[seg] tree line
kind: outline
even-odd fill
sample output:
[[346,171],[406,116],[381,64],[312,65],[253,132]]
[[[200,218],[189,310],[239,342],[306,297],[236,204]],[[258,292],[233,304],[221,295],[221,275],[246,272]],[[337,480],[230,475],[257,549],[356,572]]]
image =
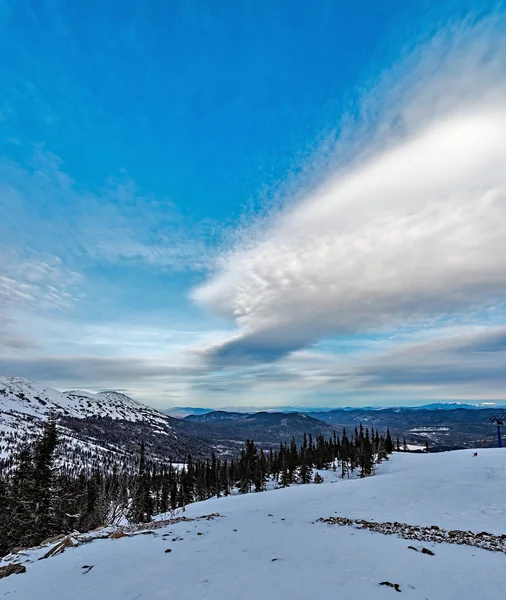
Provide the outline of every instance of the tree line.
[[349,477],[356,471],[361,478],[374,474],[375,467],[395,449],[389,431],[383,436],[376,430],[359,427],[349,437],[345,429],[340,437],[335,431],[332,438],[305,436],[299,447],[293,438],[290,443],[281,443],[279,448],[266,451],[258,448],[252,440],[248,440],[237,459],[220,459],[214,454],[207,460],[194,460],[190,454],[184,465],[165,464],[149,459],[141,442],[137,467],[134,472],[127,466],[122,469],[115,465],[109,470],[98,467],[78,473],[58,455],[58,431],[56,421],[49,419],[40,437],[20,451],[10,469],[0,474],[0,557],[18,547],[34,546],[53,536],[74,531],[85,532],[102,525],[118,524],[127,521],[136,523],[149,522],[153,516],[183,508],[189,503],[232,494],[265,491],[270,481],[272,486],[286,487],[292,484],[322,483],[323,479],[317,470],[332,469],[342,477]]

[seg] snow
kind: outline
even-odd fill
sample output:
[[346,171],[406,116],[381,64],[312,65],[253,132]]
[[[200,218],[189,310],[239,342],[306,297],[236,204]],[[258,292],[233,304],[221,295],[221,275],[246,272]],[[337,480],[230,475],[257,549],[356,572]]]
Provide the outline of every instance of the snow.
[[131,421],[148,421],[168,427],[168,420],[165,415],[119,392],[108,391],[100,392],[96,394],[80,391],[60,392],[52,388],[42,386],[28,379],[16,377],[0,376],[0,413],[10,414],[14,413],[37,417],[46,417],[48,413],[53,412],[79,418],[94,417],[106,417]]
[[411,444],[407,444],[407,446],[408,450],[413,451],[425,450],[425,445]]
[[[379,468],[376,476],[366,479],[338,480],[331,471],[326,484],[298,486],[261,493],[210,500],[188,506],[183,515],[191,519],[217,512],[219,517],[177,523],[155,530],[155,534],[95,541],[67,550],[61,555],[41,561],[37,560],[48,548],[29,551],[24,558],[28,572],[1,580],[0,591],[19,600],[93,599],[98,600],[142,599],[213,600],[312,600],[319,597],[350,599],[396,599],[398,591],[378,584],[383,581],[398,583],[404,598],[415,600],[491,600],[500,597],[504,589],[505,554],[457,545],[414,542],[374,532],[323,524],[316,519],[337,515],[379,521],[400,521],[415,525],[437,525],[442,528],[504,533],[506,528],[504,493],[506,486],[506,450],[479,450],[477,458],[468,450],[441,454],[396,454]],[[430,548],[436,555],[431,556],[410,550],[408,545]],[[93,565],[93,569],[84,574],[83,565]]]
[[[84,391],[76,391],[60,392],[52,388],[43,386],[25,378],[0,376],[0,459],[7,459],[25,443],[31,443],[40,432],[44,422],[50,414],[54,414],[82,419],[95,417],[146,423],[158,434],[177,438],[167,416],[119,392],[107,391],[94,394]],[[92,457],[111,452],[124,456],[124,450],[105,441],[90,439],[85,436],[81,439],[77,433],[61,425],[59,431],[62,441],[62,446],[73,447],[79,446],[89,451]],[[81,467],[87,468],[86,454],[82,454]]]

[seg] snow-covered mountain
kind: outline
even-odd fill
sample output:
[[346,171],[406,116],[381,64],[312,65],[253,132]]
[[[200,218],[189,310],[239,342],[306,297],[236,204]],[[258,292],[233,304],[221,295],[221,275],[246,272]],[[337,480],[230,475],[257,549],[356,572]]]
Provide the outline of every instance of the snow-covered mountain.
[[110,464],[134,460],[141,440],[145,442],[147,449],[152,456],[161,460],[181,461],[190,453],[196,456],[210,454],[212,449],[207,443],[195,437],[176,432],[173,425],[175,420],[119,392],[106,391],[95,394],[79,391],[60,392],[52,388],[42,386],[30,380],[18,377],[0,376],[0,458],[6,460],[24,444],[30,442],[39,433],[44,422],[51,414],[58,419],[60,429],[62,460],[80,466],[88,466],[95,461]]
[[411,600],[495,600],[504,594],[506,538],[504,491],[506,484],[505,450],[487,449],[475,456],[472,450],[433,454],[397,454],[379,467],[377,477],[337,481],[334,473],[328,472],[328,484],[295,486],[283,489],[210,500],[187,506],[185,512],[158,526],[128,529],[109,537],[107,530],[97,532],[57,556],[37,561],[50,550],[51,545],[12,556],[1,564],[20,563],[27,571],[1,580],[2,593],[18,600],[88,599],[163,598],[221,600],[226,597],[236,600],[306,600],[323,598],[387,600],[406,597]]
[[101,417],[131,421],[145,421],[158,424],[167,424],[167,419],[165,415],[121,393],[110,391],[101,392],[96,394],[80,391],[73,391],[61,392],[49,387],[43,387],[28,379],[17,377],[0,376],[0,411],[5,413],[12,412],[35,416],[44,417],[53,412],[62,416],[78,418]]

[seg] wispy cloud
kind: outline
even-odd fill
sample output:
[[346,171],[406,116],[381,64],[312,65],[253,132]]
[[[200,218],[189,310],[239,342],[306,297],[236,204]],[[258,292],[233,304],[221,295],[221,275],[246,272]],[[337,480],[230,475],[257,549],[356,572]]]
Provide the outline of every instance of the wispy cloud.
[[214,224],[206,221],[194,224],[185,220],[170,201],[143,194],[126,174],[110,179],[97,191],[91,192],[68,175],[60,158],[39,146],[34,149],[28,165],[5,159],[0,162],[0,199],[5,211],[5,221],[2,225],[7,240],[15,244],[28,243],[30,248],[38,248],[71,258],[75,261],[84,260],[100,264],[128,264],[179,271],[190,270],[206,270],[213,262],[214,238],[216,234]]
[[67,268],[58,256],[46,255],[42,258],[30,258],[22,256],[13,249],[6,249],[0,252],[0,348],[16,351],[40,348],[39,342],[33,339],[33,332],[28,332],[23,324],[26,315],[36,313],[40,314],[55,312],[60,313],[71,308],[76,301],[82,279],[81,275]]
[[506,299],[506,193],[506,44],[501,22],[489,21],[473,27],[455,28],[415,51],[405,63],[384,79],[389,83],[388,107],[378,116],[370,99],[364,99],[362,121],[355,126],[359,136],[351,145],[357,156],[351,161],[343,160],[319,187],[295,204],[250,229],[232,251],[222,255],[219,269],[207,283],[194,290],[193,298],[204,307],[237,321],[238,333],[223,343],[208,347],[206,354],[213,365],[274,360],[331,335],[373,331],[456,315]]
[[11,250],[5,250],[0,255],[0,301],[3,306],[28,307],[41,309],[62,308],[67,308],[75,302],[74,290],[82,281],[80,274],[67,268],[59,257],[51,255],[47,255],[44,260],[20,256],[18,252]]

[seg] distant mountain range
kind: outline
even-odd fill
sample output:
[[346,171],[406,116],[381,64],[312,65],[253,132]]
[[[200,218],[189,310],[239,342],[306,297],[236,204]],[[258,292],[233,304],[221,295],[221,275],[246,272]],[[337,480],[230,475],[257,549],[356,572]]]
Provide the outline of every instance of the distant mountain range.
[[[424,446],[427,441],[434,450],[472,447],[493,446],[497,444],[497,430],[490,422],[490,418],[505,409],[498,407],[483,406],[454,403],[434,403],[426,406],[385,408],[371,407],[354,408],[350,407],[336,409],[301,412],[268,412],[246,413],[221,410],[186,416],[182,422],[200,426],[192,429],[187,426],[186,431],[193,434],[197,432],[206,439],[215,441],[237,439],[249,437],[266,445],[274,443],[281,438],[294,435],[299,439],[304,432],[321,433],[327,436],[332,433],[331,427],[341,431],[345,428],[352,432],[361,424],[366,427],[384,430],[389,427],[393,437],[406,438],[410,445]],[[311,420],[304,420],[305,416]]]
[[335,410],[350,411],[363,411],[363,412],[388,410],[407,411],[432,410],[454,410],[458,408],[463,408],[471,410],[490,409],[497,409],[506,408],[506,402],[498,402],[484,401],[479,403],[449,402],[432,403],[423,405],[402,406],[394,407],[383,406],[343,407],[319,407],[297,406],[255,407],[228,407],[209,409],[211,408],[189,407],[174,407],[161,410],[163,413],[176,418],[184,418],[191,415],[201,415],[216,412],[222,412],[246,414],[251,414],[259,412],[284,413],[292,413],[313,414],[330,412]]
[[301,413],[283,413],[259,412],[251,414],[235,412],[217,411],[199,415],[190,415],[183,419],[184,431],[192,435],[198,435],[204,439],[219,445],[227,440],[243,441],[247,439],[252,439],[259,445],[263,447],[277,446],[281,442],[288,442],[294,437],[299,444],[302,440],[305,433],[312,436],[323,435],[328,438],[334,434],[335,429],[332,425],[312,416]]
[[22,378],[0,376],[0,463],[8,464],[12,455],[39,433],[45,420],[50,415],[57,417],[61,439],[61,460],[77,468],[92,468],[96,464],[112,466],[117,463],[136,465],[140,441],[144,441],[148,453],[153,459],[165,462],[185,462],[189,453],[196,458],[210,457],[213,452],[220,456],[237,456],[246,439],[252,439],[259,447],[268,448],[290,441],[294,437],[300,443],[304,434],[332,436],[335,430],[346,428],[351,432],[361,424],[383,431],[388,427],[394,437],[406,438],[409,444],[424,445],[427,440],[432,449],[442,449],[496,445],[496,428],[488,422],[490,417],[498,412],[498,407],[453,403],[438,403],[415,407],[380,408],[376,407],[297,410],[292,407],[283,407],[274,412],[269,411],[251,412],[182,407],[173,410],[169,416],[116,391],[106,391],[95,394],[79,391],[60,392]]

